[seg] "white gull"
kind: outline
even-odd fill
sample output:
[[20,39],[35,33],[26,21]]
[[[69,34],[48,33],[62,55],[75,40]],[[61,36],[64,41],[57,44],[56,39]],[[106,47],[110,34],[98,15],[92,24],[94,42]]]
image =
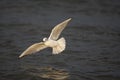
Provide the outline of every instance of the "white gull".
[[49,37],[50,38],[45,38],[47,37],[43,38],[43,42],[36,43],[27,48],[19,57],[20,58],[26,55],[32,54],[37,52],[48,47],[51,47],[52,49],[52,53],[54,54],[58,54],[65,50],[66,44],[65,38],[61,37],[63,38],[58,39],[60,35],[63,30],[66,26],[67,26],[68,22],[72,19],[70,18],[57,25],[53,28]]

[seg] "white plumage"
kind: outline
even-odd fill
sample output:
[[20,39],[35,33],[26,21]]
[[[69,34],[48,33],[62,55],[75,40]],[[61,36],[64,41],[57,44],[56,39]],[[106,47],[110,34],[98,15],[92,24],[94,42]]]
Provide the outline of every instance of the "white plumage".
[[53,54],[58,54],[62,52],[64,50],[65,50],[66,43],[64,38],[60,38],[57,42],[57,45],[51,48],[53,48]]
[[70,18],[57,25],[53,28],[50,35],[48,39],[47,38],[43,38],[43,42],[37,43],[34,44],[27,48],[19,57],[20,58],[26,55],[27,55],[38,52],[39,51],[48,47],[51,47],[53,49],[52,53],[54,54],[58,54],[62,52],[64,49],[65,51],[66,43],[66,42],[64,38],[63,37],[59,39],[58,40],[59,36],[63,30],[66,26],[67,26],[68,22],[72,19]]

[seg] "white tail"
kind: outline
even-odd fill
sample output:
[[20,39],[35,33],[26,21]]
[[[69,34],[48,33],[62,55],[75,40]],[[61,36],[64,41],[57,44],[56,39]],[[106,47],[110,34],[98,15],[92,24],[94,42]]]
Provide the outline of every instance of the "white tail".
[[53,54],[58,54],[62,52],[64,49],[65,51],[66,42],[64,38],[60,38],[57,42],[58,42],[58,45],[54,47],[53,48]]

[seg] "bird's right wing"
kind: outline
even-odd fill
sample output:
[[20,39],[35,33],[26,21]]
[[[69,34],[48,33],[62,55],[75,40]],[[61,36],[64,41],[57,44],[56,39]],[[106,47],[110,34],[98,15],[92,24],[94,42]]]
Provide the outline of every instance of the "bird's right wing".
[[47,48],[47,46],[43,44],[45,43],[43,42],[39,42],[41,43],[36,43],[27,48],[19,57],[20,58],[26,55],[28,55],[39,51],[45,48]]
[[66,26],[67,26],[68,22],[72,19],[70,18],[57,25],[53,28],[50,35],[48,39],[57,40],[59,36],[63,30]]

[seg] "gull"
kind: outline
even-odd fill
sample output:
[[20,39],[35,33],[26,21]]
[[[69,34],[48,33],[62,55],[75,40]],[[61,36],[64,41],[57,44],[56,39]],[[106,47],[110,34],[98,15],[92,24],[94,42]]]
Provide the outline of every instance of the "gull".
[[24,56],[35,53],[39,51],[49,47],[52,48],[52,53],[54,54],[58,54],[65,50],[66,44],[65,38],[63,37],[62,37],[59,39],[58,39],[60,35],[63,30],[67,25],[68,23],[71,19],[71,18],[68,19],[60,23],[53,28],[49,37],[48,38],[44,37],[46,38],[43,38],[43,41],[38,43],[36,43],[27,48],[19,57],[20,58],[22,58]]

